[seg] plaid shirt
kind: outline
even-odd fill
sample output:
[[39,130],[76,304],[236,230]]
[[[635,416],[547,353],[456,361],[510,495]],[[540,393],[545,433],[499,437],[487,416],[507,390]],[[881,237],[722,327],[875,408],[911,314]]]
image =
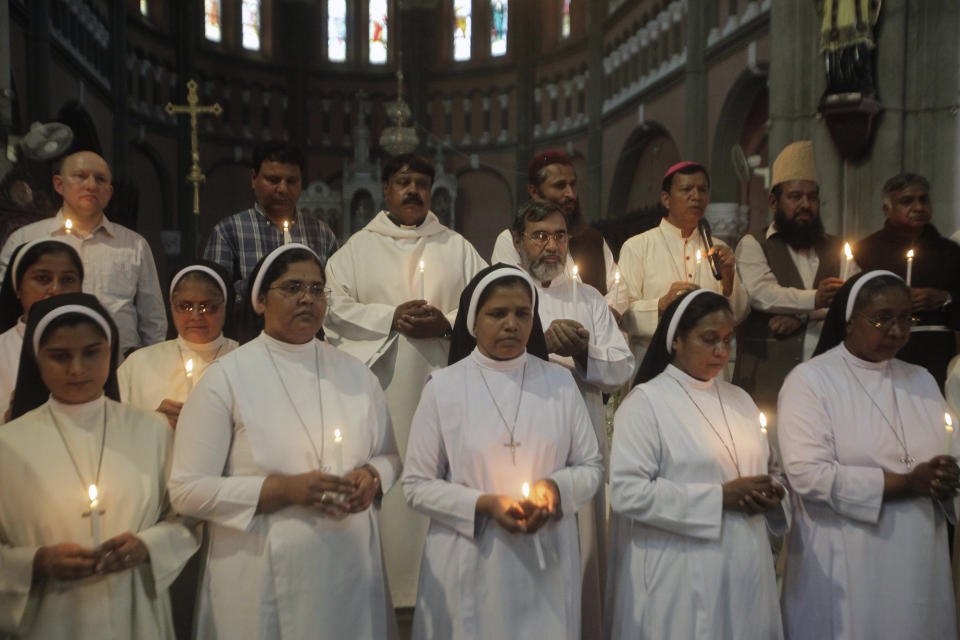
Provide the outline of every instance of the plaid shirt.
[[[202,256],[221,265],[231,273],[238,299],[242,301],[246,294],[246,286],[249,275],[261,258],[283,244],[283,228],[273,224],[257,205],[226,218],[215,225],[208,239]],[[330,255],[338,249],[338,242],[333,232],[325,222],[298,210],[296,216],[290,227],[291,241],[306,244],[317,252],[325,264]]]

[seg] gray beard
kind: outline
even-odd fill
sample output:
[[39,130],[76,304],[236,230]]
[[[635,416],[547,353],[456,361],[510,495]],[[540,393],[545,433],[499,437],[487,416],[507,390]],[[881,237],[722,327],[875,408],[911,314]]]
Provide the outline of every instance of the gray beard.
[[565,268],[565,262],[560,262],[551,264],[543,262],[541,256],[536,259],[531,259],[525,252],[521,251],[521,259],[522,265],[526,271],[531,274],[536,281],[541,283],[550,282],[562,274]]

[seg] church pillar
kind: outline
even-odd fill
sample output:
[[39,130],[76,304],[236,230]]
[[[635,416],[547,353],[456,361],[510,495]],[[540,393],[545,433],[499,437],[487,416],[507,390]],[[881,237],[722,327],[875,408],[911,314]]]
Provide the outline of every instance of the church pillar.
[[127,123],[128,95],[126,65],[126,2],[113,2],[110,11],[110,57],[112,101],[113,105],[112,132],[113,144],[111,164],[114,177],[126,175],[128,139],[127,133],[128,129]]
[[685,99],[685,125],[683,135],[683,155],[685,160],[692,160],[707,165],[708,161],[708,125],[707,106],[709,101],[707,68],[705,61],[705,52],[709,28],[706,13],[709,0],[689,0],[686,16],[686,61],[684,86],[686,94]]
[[[199,255],[198,238],[199,217],[193,214],[193,186],[186,182],[186,177],[192,165],[190,124],[188,117],[177,117],[177,160],[176,177],[174,181],[177,195],[176,200],[178,208],[176,217],[181,234],[180,259],[193,259]],[[198,26],[203,24],[202,3],[198,0],[184,0],[180,2],[170,3],[171,24],[179,25],[175,31],[176,61],[176,83],[171,93],[175,104],[186,104],[186,82],[192,78],[200,81],[196,73],[196,48],[199,35]]]
[[427,94],[426,75],[421,71],[428,67],[430,51],[435,45],[434,35],[438,32],[438,10],[415,6],[405,6],[411,4],[401,0],[398,4],[401,26],[398,40],[403,56],[402,65],[404,88],[404,98],[411,109],[413,122],[407,126],[417,126],[421,148],[425,149],[428,142],[429,133],[432,129],[427,109],[428,98]]
[[595,0],[588,3],[588,49],[589,53],[588,66],[589,71],[588,84],[588,154],[587,163],[588,169],[587,184],[589,188],[587,194],[581,194],[581,208],[588,220],[595,220],[606,217],[602,209],[603,168],[604,164],[603,133],[603,104],[605,97],[605,76],[603,66],[604,48],[603,27],[607,12],[607,0]]
[[518,205],[528,199],[526,169],[534,152],[533,132],[535,103],[534,96],[535,74],[535,63],[541,43],[539,36],[541,30],[538,21],[540,8],[537,2],[513,2],[508,5],[510,13],[509,18],[508,46],[513,48],[517,76],[516,99],[516,163],[518,176],[517,180],[515,201]]
[[956,115],[960,85],[957,65],[942,62],[959,59],[960,49],[955,35],[960,25],[960,4],[946,0],[911,4],[908,0],[888,0],[883,3],[877,38],[876,88],[883,110],[875,123],[874,139],[865,157],[854,161],[842,159],[817,108],[825,86],[824,61],[818,52],[820,23],[813,3],[774,2],[771,9],[770,112],[769,156],[772,160],[788,143],[801,139],[813,139],[821,192],[821,210],[827,230],[853,240],[869,234],[883,225],[880,189],[886,179],[903,170],[923,174],[931,181],[935,225],[948,236],[960,225],[960,182],[955,180],[960,138]]
[[50,117],[51,107],[51,96],[50,77],[51,37],[50,0],[32,0],[29,4],[29,12],[27,36],[27,67],[30,71],[27,83],[27,104],[24,113],[28,114],[28,122],[45,121]]
[[[284,10],[275,12],[279,23],[274,33],[283,36],[275,39],[282,43],[280,55],[288,70],[287,77],[287,107],[284,125],[289,140],[298,145],[306,146],[308,127],[308,77],[307,70],[313,63],[314,40],[317,32],[315,22],[316,9],[314,2],[288,1],[279,6]],[[309,174],[310,155],[307,153],[307,166]],[[304,182],[308,182],[308,175],[303,175]]]

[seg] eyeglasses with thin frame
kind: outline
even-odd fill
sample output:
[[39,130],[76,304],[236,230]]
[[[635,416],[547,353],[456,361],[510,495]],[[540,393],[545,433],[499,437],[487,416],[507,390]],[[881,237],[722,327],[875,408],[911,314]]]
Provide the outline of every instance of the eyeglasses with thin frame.
[[882,316],[878,318],[873,318],[861,312],[855,314],[862,317],[872,326],[876,329],[888,332],[896,326],[904,330],[908,330],[917,324],[918,318],[911,314],[905,314],[898,316]]
[[288,297],[293,297],[298,296],[306,291],[315,297],[324,299],[328,298],[331,293],[331,289],[325,286],[325,283],[318,281],[310,282],[310,283],[298,280],[288,280],[274,286],[268,288],[278,290],[284,295]]
[[540,245],[546,245],[551,238],[559,245],[564,244],[568,238],[567,230],[559,230],[552,233],[542,230],[537,230],[529,233],[524,233],[524,235]]
[[195,303],[191,301],[182,301],[173,305],[173,309],[174,311],[185,315],[190,314],[196,309],[197,313],[201,315],[212,314],[216,314],[220,309],[223,303]]

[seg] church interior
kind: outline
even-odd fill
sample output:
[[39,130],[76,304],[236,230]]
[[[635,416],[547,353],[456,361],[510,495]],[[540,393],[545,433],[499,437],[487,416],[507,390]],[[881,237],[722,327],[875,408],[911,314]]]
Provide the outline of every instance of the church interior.
[[[163,280],[174,264],[197,254],[214,223],[250,204],[249,165],[252,146],[265,139],[289,140],[308,153],[300,207],[328,222],[342,241],[372,218],[382,205],[379,168],[389,152],[383,143],[414,149],[437,162],[432,205],[442,221],[468,238],[485,257],[526,196],[525,167],[538,150],[564,149],[577,170],[582,212],[603,230],[615,252],[625,238],[654,225],[662,171],[682,158],[700,161],[712,171],[710,219],[719,237],[732,244],[745,232],[763,229],[768,219],[764,173],[778,150],[795,139],[812,138],[821,175],[823,215],[828,232],[857,237],[877,227],[882,219],[879,187],[888,176],[907,169],[930,177],[935,224],[948,234],[958,227],[956,170],[958,66],[956,34],[960,11],[953,2],[885,1],[874,28],[876,79],[873,103],[832,111],[824,105],[827,84],[816,3],[761,0],[233,0],[182,1],[9,0],[0,9],[0,143],[8,152],[0,162],[0,173],[10,172],[17,144],[35,122],[67,121],[79,141],[108,159],[118,188],[110,213],[142,234],[150,243]],[[190,117],[166,111],[166,104],[185,104],[188,80],[196,80],[199,105],[221,105],[221,115],[198,114],[199,165],[206,179],[199,187],[199,217],[193,214]],[[30,187],[37,197],[18,201],[5,187],[4,208],[51,215],[49,168],[37,162]],[[409,116],[399,125],[391,119],[399,91]],[[397,129],[395,144],[383,138]]]

